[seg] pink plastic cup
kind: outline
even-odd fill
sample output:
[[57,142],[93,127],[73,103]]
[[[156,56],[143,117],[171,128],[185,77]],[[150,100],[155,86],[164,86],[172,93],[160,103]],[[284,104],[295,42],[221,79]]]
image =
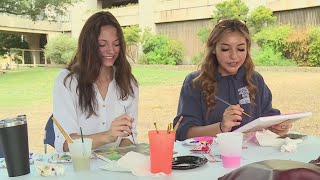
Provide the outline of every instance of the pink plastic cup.
[[162,172],[166,174],[171,174],[172,170],[172,165],[173,151],[175,136],[175,132],[167,133],[167,131],[165,130],[159,130],[157,134],[157,131],[149,131],[148,133],[149,137],[150,151],[150,159],[151,173],[157,173]]
[[220,154],[221,152],[223,166],[226,168],[236,168],[240,167],[241,163],[242,146],[243,138],[243,134],[238,132],[229,132],[225,133],[221,133],[217,135],[219,145],[220,149]]

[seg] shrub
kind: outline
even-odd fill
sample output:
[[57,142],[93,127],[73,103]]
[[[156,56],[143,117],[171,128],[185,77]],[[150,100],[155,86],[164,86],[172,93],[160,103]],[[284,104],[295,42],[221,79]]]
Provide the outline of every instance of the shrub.
[[294,61],[299,65],[304,66],[308,64],[308,53],[309,55],[308,39],[307,30],[305,29],[303,30],[296,30],[289,33],[287,39],[285,40],[284,51],[287,53],[288,57]]
[[136,62],[135,57],[136,59],[137,50],[139,43],[141,40],[141,34],[140,36],[141,29],[136,25],[132,26],[124,27],[123,30],[125,40],[127,47],[127,54],[130,59],[133,60],[134,64]]
[[283,56],[281,52],[278,52],[276,51],[271,47],[267,45],[263,46],[262,47],[258,53],[253,57],[255,65],[260,66],[296,66],[296,64],[292,61],[289,60],[284,57]]
[[308,61],[308,65],[313,66],[320,66],[320,28],[318,27],[311,29],[308,34],[309,50]]
[[170,40],[167,36],[161,35],[151,35],[146,39],[144,40],[144,44],[142,45],[144,56],[140,57],[139,62],[147,64],[165,64],[174,65],[178,64],[182,62],[183,54],[183,47],[181,43],[175,40]]
[[204,52],[199,52],[201,53],[198,53],[191,58],[191,63],[195,65],[197,65],[201,63],[204,58]]
[[58,36],[49,41],[45,47],[45,57],[56,64],[67,64],[72,59],[73,55],[76,50],[77,46],[77,42],[75,38],[70,37],[64,34],[62,34]]
[[257,42],[257,43],[261,48],[264,44],[265,45],[269,47],[273,47],[273,48],[276,52],[280,52],[286,57],[288,57],[285,51],[284,52],[285,46],[285,42],[289,34],[293,31],[294,31],[293,27],[288,25],[285,25],[281,26],[272,26],[265,28],[253,36],[253,40]]
[[212,30],[207,27],[202,27],[204,28],[201,28],[197,34],[197,36],[200,40],[202,43],[206,43],[208,41],[209,35],[211,31]]

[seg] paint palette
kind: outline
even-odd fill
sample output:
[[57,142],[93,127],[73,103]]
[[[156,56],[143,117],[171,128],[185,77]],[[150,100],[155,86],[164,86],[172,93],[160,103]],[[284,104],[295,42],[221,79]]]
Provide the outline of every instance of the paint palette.
[[56,153],[58,154],[53,154],[49,159],[48,161],[51,163],[68,163],[72,162],[71,159],[71,157],[69,153]]
[[202,136],[200,137],[196,137],[188,139],[187,139],[184,141],[183,142],[184,145],[191,146],[199,146],[197,145],[201,144],[201,142],[205,142],[211,144],[213,143],[213,137],[209,136]]
[[195,146],[199,144],[200,142],[195,140],[194,138],[189,138],[191,139],[187,139],[183,141],[183,144],[189,146]]

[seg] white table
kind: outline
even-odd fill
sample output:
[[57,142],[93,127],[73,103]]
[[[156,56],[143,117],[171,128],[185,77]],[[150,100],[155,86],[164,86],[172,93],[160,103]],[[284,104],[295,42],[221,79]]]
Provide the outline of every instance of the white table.
[[[65,175],[52,177],[42,177],[37,174],[33,165],[31,165],[31,173],[27,175],[11,178],[8,177],[6,168],[0,168],[0,179],[3,180],[13,179],[24,180],[41,180],[45,179],[64,180],[79,180],[86,179],[90,180],[99,179],[121,179],[119,180],[128,179],[163,179],[170,180],[181,179],[185,180],[190,179],[216,179],[235,169],[224,169],[221,162],[211,163],[209,162],[198,168],[187,170],[173,170],[171,175],[159,177],[138,177],[126,172],[113,172],[101,170],[98,167],[102,166],[104,162],[100,160],[91,160],[91,171],[78,173],[75,173],[72,168],[72,164],[65,164]],[[243,155],[241,163],[242,166],[248,164],[255,162],[272,159],[293,160],[307,163],[311,160],[315,159],[320,156],[320,138],[318,137],[309,136],[300,144],[299,144],[297,152],[291,153],[284,153],[280,152],[279,147],[262,147],[252,143],[245,144],[249,147],[243,150]],[[191,154],[190,151],[191,147],[185,146],[180,142],[175,142],[175,150],[179,153],[176,155],[186,155]],[[217,148],[213,147],[211,154],[217,154],[219,153]]]

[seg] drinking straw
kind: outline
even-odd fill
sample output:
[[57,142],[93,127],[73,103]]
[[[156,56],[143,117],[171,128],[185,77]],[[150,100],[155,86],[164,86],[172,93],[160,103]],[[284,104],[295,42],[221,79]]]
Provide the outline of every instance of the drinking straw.
[[183,116],[180,116],[180,117],[177,123],[174,127],[173,132],[177,132],[175,131],[177,130],[180,123],[183,118]]
[[[231,104],[225,101],[217,96],[215,96],[215,99],[217,99],[229,106],[231,105]],[[251,118],[252,118],[250,115],[245,112],[242,112],[243,114]]]
[[80,126],[80,132],[82,143],[84,143],[83,137],[82,128]]
[[155,130],[156,128],[157,133],[159,133],[156,122],[154,122]]
[[[135,142],[135,140],[132,132],[131,135],[131,136],[133,140],[133,144],[137,144]],[[126,107],[124,105],[124,110],[126,114],[127,112],[126,111]]]
[[83,156],[85,156],[85,149],[83,136],[82,129],[80,126],[80,134],[82,142],[82,148]]
[[71,138],[64,130],[58,122],[53,116],[52,119],[55,124],[63,135],[65,139],[67,142],[68,143],[73,143],[73,140]]

